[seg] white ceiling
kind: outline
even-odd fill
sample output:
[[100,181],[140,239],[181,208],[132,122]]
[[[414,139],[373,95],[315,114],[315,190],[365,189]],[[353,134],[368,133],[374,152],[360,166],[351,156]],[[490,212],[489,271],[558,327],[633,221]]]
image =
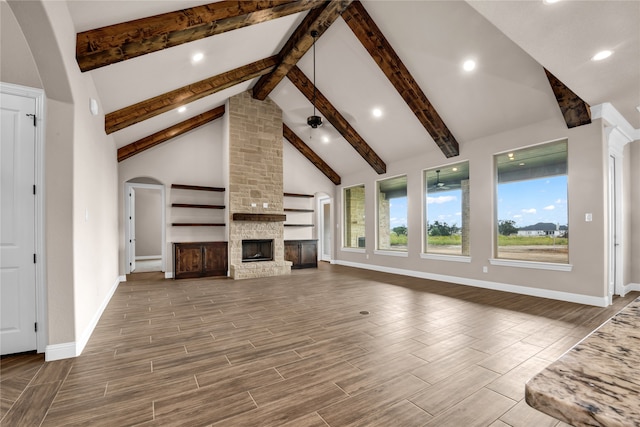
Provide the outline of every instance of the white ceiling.
[[[640,105],[640,1],[564,1],[548,5],[541,0],[524,1],[363,1],[364,5],[460,144],[462,150],[475,139],[561,115],[543,70],[543,65],[592,106],[605,102],[611,102],[634,128],[640,128],[640,113],[635,108]],[[387,164],[422,152],[445,157],[342,19],[338,19],[316,43],[316,85]],[[305,15],[301,13],[207,38],[91,71],[99,94],[102,110],[107,113],[180,87],[278,53]],[[366,168],[366,163],[326,120],[322,128],[311,131],[305,120],[313,111],[312,104],[285,78],[269,96],[283,109],[285,123],[292,129],[339,174],[346,174],[356,164]],[[77,32],[206,3],[201,1],[103,1],[73,0],[68,5]],[[227,98],[252,87],[256,79],[191,103],[184,115],[172,110],[113,134],[120,147],[224,103]],[[310,79],[313,74],[312,55],[310,50],[297,64]],[[610,59],[596,63],[589,58],[604,47],[616,51]],[[461,63],[468,58],[476,59],[478,65],[473,73],[462,72]],[[193,65],[189,58],[196,52],[204,52],[205,60]],[[382,118],[373,118],[371,111],[375,106],[384,112]],[[329,143],[322,142],[323,136],[329,137]]]

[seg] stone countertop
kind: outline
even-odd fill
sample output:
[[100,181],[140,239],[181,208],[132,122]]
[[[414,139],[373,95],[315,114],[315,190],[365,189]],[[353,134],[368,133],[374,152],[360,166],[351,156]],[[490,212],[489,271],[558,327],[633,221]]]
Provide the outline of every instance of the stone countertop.
[[525,389],[526,402],[532,407],[574,426],[640,426],[640,297],[627,306],[557,360],[527,382]]

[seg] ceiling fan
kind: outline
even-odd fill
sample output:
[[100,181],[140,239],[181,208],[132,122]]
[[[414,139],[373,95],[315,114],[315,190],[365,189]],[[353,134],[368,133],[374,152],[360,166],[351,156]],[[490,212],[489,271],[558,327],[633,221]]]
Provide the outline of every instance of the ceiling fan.
[[440,180],[440,174],[441,170],[436,170],[436,180],[434,184],[429,187],[429,190],[433,190],[437,191],[440,190],[449,190],[454,188],[458,188],[461,186],[458,184],[447,184],[444,182]]

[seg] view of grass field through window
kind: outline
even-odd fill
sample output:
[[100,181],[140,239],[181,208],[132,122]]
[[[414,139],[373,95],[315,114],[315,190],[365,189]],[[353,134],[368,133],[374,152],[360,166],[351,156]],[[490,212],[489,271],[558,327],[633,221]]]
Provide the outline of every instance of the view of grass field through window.
[[569,263],[568,244],[569,235],[567,201],[567,141],[563,140],[555,142],[513,151],[495,156],[498,180],[496,190],[497,204],[496,217],[497,249],[496,258],[556,263]]
[[454,255],[469,256],[470,244],[469,220],[470,216],[469,197],[470,186],[469,175],[469,162],[464,162],[425,171],[424,180],[426,190],[425,207],[425,242],[424,252],[431,254]]

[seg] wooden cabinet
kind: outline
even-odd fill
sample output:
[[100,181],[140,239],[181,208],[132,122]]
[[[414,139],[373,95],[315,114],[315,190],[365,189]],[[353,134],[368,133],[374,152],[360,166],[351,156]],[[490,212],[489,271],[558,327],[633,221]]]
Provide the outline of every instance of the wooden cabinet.
[[313,239],[308,240],[284,240],[284,259],[293,262],[292,269],[313,268],[317,268],[317,240]]
[[227,242],[191,242],[187,243],[174,243],[174,279],[215,276],[226,276],[228,269],[228,246]]

